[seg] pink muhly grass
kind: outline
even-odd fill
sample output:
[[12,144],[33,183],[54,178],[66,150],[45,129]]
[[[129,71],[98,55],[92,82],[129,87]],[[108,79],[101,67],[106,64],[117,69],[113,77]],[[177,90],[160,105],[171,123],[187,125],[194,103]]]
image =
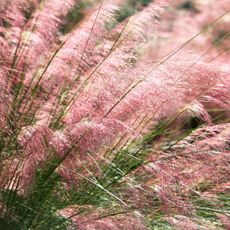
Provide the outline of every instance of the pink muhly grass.
[[[90,212],[86,215],[78,215],[73,217],[73,221],[80,230],[101,229],[101,230],[112,229],[117,230],[122,229],[125,225],[128,229],[133,230],[138,229],[145,230],[147,229],[144,223],[143,219],[141,215],[138,211],[129,213],[129,212],[125,213],[121,212],[115,213],[109,213],[106,215],[101,215],[101,211],[100,209],[98,210],[94,210]],[[73,210],[69,209],[67,209],[62,211],[62,215],[66,216],[67,217],[72,215],[70,214],[74,214]],[[83,208],[83,212],[84,214],[84,210]],[[89,209],[90,211],[90,206]]]
[[[227,226],[227,212],[222,201],[220,205],[214,202],[221,198],[218,189],[227,193],[220,185],[225,186],[230,179],[229,162],[229,106],[230,102],[229,85],[229,66],[225,55],[218,59],[221,48],[228,46],[228,32],[220,36],[221,30],[227,29],[227,4],[222,0],[215,13],[206,13],[201,7],[214,8],[198,1],[188,10],[181,6],[181,1],[156,1],[148,3],[132,15],[121,22],[116,21],[124,6],[124,1],[97,1],[90,10],[86,10],[82,20],[63,35],[61,29],[69,12],[79,3],[73,0],[61,1],[50,0],[44,1],[34,1],[14,0],[7,6],[2,0],[0,7],[0,115],[1,140],[0,183],[1,190],[0,203],[0,221],[7,217],[11,222],[20,223],[24,228],[33,229],[45,225],[57,226],[65,220],[58,219],[60,215],[80,229],[146,229],[156,217],[160,223],[166,222],[178,229],[195,229],[203,224],[199,209],[207,210],[194,202],[200,199],[212,207],[217,223]],[[192,34],[183,30],[189,21]],[[13,200],[20,200],[20,214]],[[163,45],[168,42],[163,51],[158,45],[159,39]],[[217,216],[215,209],[226,216]],[[166,13],[165,8],[171,4],[172,7]],[[176,35],[182,36],[176,42]],[[183,14],[186,19],[183,23]],[[203,127],[197,129],[202,123]],[[147,223],[142,218],[143,214]]]
[[[182,66],[179,59],[177,61],[166,64],[159,68],[151,74],[131,92],[112,112],[110,116],[121,117],[121,118],[126,116],[130,118],[130,116],[135,114],[136,111],[143,110],[143,112],[153,112],[156,119],[163,118],[165,114],[173,114],[177,111],[201,96],[204,96],[215,87],[216,83],[227,75],[209,67],[204,63],[196,63],[191,69],[191,67],[195,62],[188,61],[187,64],[184,60]],[[155,95],[157,95],[157,100],[155,100]],[[175,102],[175,97],[178,100]]]
[[196,230],[199,226],[199,225],[195,223],[188,218],[184,216],[178,216],[174,217],[168,217],[166,218],[167,222],[168,222],[174,227],[179,230],[185,230],[183,229],[192,230]]
[[[26,65],[26,71],[32,71],[26,74],[26,82],[31,81],[33,74],[36,74],[37,69],[40,68],[41,63],[43,62],[48,52],[50,52],[53,47],[53,44],[58,43],[58,38],[57,40],[59,30],[63,22],[62,21],[63,17],[66,15],[73,5],[74,5],[75,1],[71,0],[67,1],[60,1],[57,3],[51,0],[40,3],[40,7],[33,13],[26,26],[25,30],[22,34],[22,40],[19,49],[20,56],[21,58],[18,62],[18,68],[25,67]],[[23,61],[22,56],[25,56]]]
[[5,71],[3,70],[4,71],[0,71],[0,128],[3,129],[6,125],[7,114],[10,108],[11,96],[8,90],[7,91],[7,86],[4,75],[5,75]]
[[20,42],[22,36],[22,32],[29,18],[26,18],[26,14],[30,15],[33,11],[38,5],[38,1],[28,1],[30,2],[23,0],[19,1],[11,1],[3,7],[0,19],[2,28],[2,25],[6,24],[9,26],[3,27],[4,29],[3,34],[6,40],[8,47],[8,52],[6,56],[10,59],[10,58],[15,59],[14,54],[16,49]]
[[218,216],[221,222],[226,229],[229,229],[230,227],[230,222],[228,216],[222,215],[221,214],[219,215]]
[[165,151],[166,157],[162,156],[162,160],[159,158],[151,163],[150,164],[149,172],[153,173],[152,177],[157,178],[154,184],[154,188],[162,203],[162,207],[165,213],[176,214],[180,214],[190,217],[188,216],[194,215],[194,206],[191,205],[189,201],[189,194],[194,193],[209,201],[211,204],[214,197],[216,196],[207,196],[207,194],[203,193],[198,190],[202,183],[206,184],[212,187],[216,184],[226,183],[229,179],[229,153],[228,149],[229,129],[227,125],[220,125],[215,127],[212,126],[198,129],[196,132],[178,143],[170,149]]
[[[61,27],[63,18],[71,8],[74,4],[76,2],[72,0],[64,1],[59,1],[57,2],[52,0],[48,0],[42,5],[40,11],[35,12],[33,17],[36,21],[35,30],[29,35],[28,48],[34,53],[28,54],[32,61],[41,59],[41,54],[43,55],[52,48],[52,46],[57,38],[58,30]],[[32,65],[37,63],[33,61]],[[33,19],[31,23],[33,27]]]
[[[48,91],[52,91],[52,95],[56,95],[66,90],[67,93],[66,98],[68,95],[68,89],[74,86],[77,81],[78,85],[82,80],[80,76],[88,70],[97,64],[104,57],[111,47],[106,47],[100,51],[100,48],[98,49],[101,53],[98,59],[96,59],[96,56],[92,56],[92,54],[97,52],[97,47],[95,48],[96,44],[101,42],[101,40],[108,31],[105,26],[105,23],[110,20],[112,20],[112,18],[118,8],[119,7],[109,2],[99,4],[95,10],[87,16],[85,20],[75,29],[64,37],[62,45],[60,49],[57,53],[48,67],[43,77],[42,82],[49,82],[49,84],[43,84],[44,90]],[[50,98],[51,106],[47,105],[46,108],[48,108],[48,113],[50,113],[50,107],[52,107],[52,103],[55,103],[55,97]],[[43,108],[40,113],[45,113]],[[90,61],[91,57],[95,60]],[[70,98],[73,94],[69,94]]]
[[[161,12],[157,12],[162,8],[158,8],[156,3],[150,5],[148,9],[145,9],[138,14],[134,16],[134,18],[124,26],[124,35],[118,41],[118,45],[108,57],[103,62],[103,64],[88,74],[90,78],[84,83],[83,88],[87,83],[88,89],[83,91],[79,97],[77,94],[77,100],[73,99],[72,107],[69,114],[67,114],[67,119],[73,121],[77,121],[83,117],[88,114],[91,116],[98,117],[104,116],[111,106],[123,93],[132,82],[135,81],[139,74],[143,73],[143,69],[138,69],[134,68],[138,58],[135,52],[139,45],[146,43],[146,38],[142,36],[142,33],[133,29],[141,24],[144,28],[148,25],[142,25],[142,21],[146,20],[146,13],[153,24],[158,23],[154,17],[157,17]],[[84,114],[79,114],[79,113],[81,110]],[[75,119],[70,115],[74,114]],[[119,80],[119,85],[116,84]],[[86,107],[89,102],[88,108]],[[82,109],[78,109],[82,107]]]
[[[61,174],[66,178],[66,180],[71,182],[76,181],[75,184],[79,182],[77,180],[81,179],[76,173],[76,171],[80,171],[82,176],[90,175],[89,173],[90,167],[93,170],[99,168],[96,161],[103,161],[102,148],[109,148],[116,139],[122,134],[133,133],[131,129],[124,124],[116,120],[109,119],[105,119],[101,121],[94,120],[90,121],[84,120],[76,124],[74,128],[67,128],[64,132],[70,143],[76,143],[77,147],[77,154],[71,154],[63,163],[63,169],[60,169]],[[96,153],[99,149],[100,151],[98,155]]]
[[65,150],[69,145],[67,138],[63,134],[58,132],[54,132],[50,129],[44,126],[37,126],[35,127],[28,127],[23,130],[22,131],[19,136],[20,143],[23,147],[24,156],[22,156],[23,162],[22,160],[21,185],[24,190],[28,189],[30,184],[32,183],[35,177],[36,170],[42,167],[47,161],[51,161],[56,158],[62,158]]
[[[88,69],[92,67],[89,60],[91,55],[95,52],[95,46],[102,38],[107,31],[105,27],[105,22],[111,20],[112,16],[118,8],[115,4],[107,3],[101,3],[86,18],[80,25],[64,38],[62,39],[66,40],[62,48],[55,59],[53,61],[47,72],[48,78],[52,82],[53,80],[58,81],[61,86],[63,84],[62,80],[67,78],[71,81],[78,78],[82,73],[87,72]],[[62,69],[56,69],[57,66]],[[60,73],[65,74],[60,76]],[[79,63],[76,66],[75,63]],[[69,72],[70,69],[73,72]]]

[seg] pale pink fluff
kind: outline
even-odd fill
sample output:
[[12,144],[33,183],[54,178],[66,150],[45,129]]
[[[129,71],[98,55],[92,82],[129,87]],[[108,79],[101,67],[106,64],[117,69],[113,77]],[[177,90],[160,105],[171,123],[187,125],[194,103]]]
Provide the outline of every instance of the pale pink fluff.
[[[228,77],[227,73],[223,72],[219,69],[205,63],[199,62],[193,65],[196,61],[189,60],[180,62],[180,59],[176,61],[170,61],[164,64],[159,69],[155,70],[142,82],[126,96],[112,112],[110,116],[123,118],[129,117],[139,110],[148,111],[154,115],[157,119],[165,117],[165,115],[169,116],[175,114],[180,109],[197,99],[199,99],[203,96],[208,95],[214,89],[215,89],[219,82],[223,82],[224,78]],[[220,91],[216,91],[216,95],[223,93]]]
[[[162,8],[166,3],[162,3],[159,5],[155,3],[150,4],[149,8],[146,8],[138,14],[133,16],[132,20],[125,26],[125,29],[121,37],[122,42],[119,45],[97,70],[98,71],[92,73],[90,72],[86,74],[86,78],[91,75],[90,80],[86,82],[87,90],[83,91],[81,96],[76,100],[68,117],[68,121],[76,122],[83,117],[89,115],[99,117],[106,113],[117,98],[119,98],[129,85],[139,77],[138,75],[144,75],[146,70],[139,68],[134,68],[138,59],[136,51],[140,46],[146,42],[146,38],[142,36],[142,33],[134,33],[136,27],[148,29],[148,30],[153,32],[153,26],[157,24],[157,20],[155,17],[162,13]],[[146,16],[151,24],[144,24]],[[72,115],[73,114],[78,114],[78,116]]]
[[[109,0],[101,5],[99,4],[75,29],[63,38],[64,43],[60,50],[52,61],[42,79],[42,85],[46,91],[52,92],[50,99],[44,107],[39,110],[39,114],[49,114],[51,110],[50,104],[55,103],[55,99],[60,90],[65,90],[69,87],[76,90],[78,84],[85,80],[81,75],[86,72],[100,62],[108,53],[113,44],[113,42],[108,43],[102,47],[101,45],[103,38],[108,31],[105,26],[106,22],[112,19],[118,7],[116,2],[112,4]],[[42,118],[41,123],[43,123],[47,121]],[[69,94],[68,100],[73,95]],[[37,118],[40,119],[41,115]]]
[[0,127],[1,129],[5,129],[6,127],[6,122],[8,113],[10,109],[11,97],[11,96],[7,88],[7,85],[5,79],[5,71],[1,70],[0,71]]
[[[157,159],[153,160],[150,171],[156,179],[154,186],[155,190],[162,202],[162,207],[164,212],[190,216],[195,214],[194,208],[189,201],[189,197],[192,192],[194,192],[202,198],[205,199],[209,199],[211,203],[215,193],[215,189],[209,193],[207,187],[207,192],[202,194],[200,191],[196,191],[202,183],[217,184],[223,184],[224,187],[229,180],[229,167],[230,157],[228,149],[228,143],[230,139],[230,132],[229,125],[223,124],[215,126],[209,126],[201,128],[178,143],[170,149],[165,151],[166,157],[162,156]],[[158,157],[153,154],[152,157]]]
[[166,219],[169,224],[170,222],[170,226],[171,224],[175,229],[180,230],[195,230],[199,228],[199,225],[195,223],[187,217],[185,216],[176,216],[174,217],[167,217]]
[[[29,67],[29,71],[33,70],[34,67],[39,68],[38,64],[41,64],[41,58],[44,57],[57,41],[58,31],[63,22],[62,21],[63,18],[74,5],[76,1],[72,0],[63,1],[63,0],[58,1],[54,0],[47,0],[35,11],[32,18],[29,22],[29,31],[26,31],[27,35],[24,42],[22,42],[21,48],[23,53],[22,54],[26,55],[26,62],[24,59],[21,65],[27,64]],[[28,73],[27,80],[30,80],[31,76],[31,73]],[[33,75],[35,71],[32,71]],[[35,27],[33,26],[35,22]]]
[[69,153],[59,170],[59,173],[65,178],[69,185],[71,184],[76,186],[79,182],[79,180],[85,177],[90,175],[90,170],[95,176],[98,171],[98,164],[101,160],[103,156],[101,151],[97,154],[99,150],[105,149],[112,145],[112,144],[116,138],[127,133],[132,134],[132,130],[131,130],[124,124],[118,121],[110,119],[105,119],[102,121],[93,120],[89,121],[85,120],[80,122],[73,127],[64,130],[65,136],[67,136],[69,140],[73,147],[73,151]]
[[3,7],[3,11],[0,17],[0,22],[2,18],[4,20],[8,23],[8,27],[5,30],[5,38],[8,44],[8,45],[11,49],[8,55],[14,56],[13,55],[14,53],[19,41],[23,31],[25,25],[28,20],[25,16],[25,13],[32,13],[35,8],[39,5],[39,1],[37,0],[33,0],[29,1],[25,0],[15,0],[11,1],[7,1],[9,2]]
[[218,217],[221,222],[223,225],[227,230],[230,229],[230,221],[229,216],[223,214],[219,214]]
[[[147,112],[154,113],[152,118],[158,119],[163,118],[167,113],[167,116],[172,115],[177,111],[190,103],[209,95],[210,95],[213,90],[217,89],[219,83],[228,76],[227,72],[224,72],[219,69],[207,64],[203,62],[196,63],[196,58],[189,60],[183,59],[183,60],[175,58],[175,61],[170,61],[151,73],[134,89],[111,111],[110,117],[125,121],[135,115],[137,111],[143,110],[143,112]],[[130,81],[129,75],[125,76],[126,72],[124,72],[117,85],[116,81],[119,75],[114,76],[110,74],[110,81],[104,85],[106,81],[106,76],[101,79],[100,78],[95,81],[98,83],[90,88],[90,92],[98,93],[97,96],[87,94],[87,93],[77,100],[70,114],[67,116],[70,123],[75,122],[84,117],[103,116],[112,106],[126,90],[127,85]],[[131,77],[135,77],[139,70],[134,67],[130,72]],[[217,90],[214,97],[209,97],[216,101],[218,95],[222,94],[224,90]],[[219,97],[220,101],[224,101],[228,98],[226,92],[224,97]],[[104,71],[105,76],[107,72],[111,73],[113,71]],[[208,114],[205,114],[206,118],[208,119]],[[206,112],[203,108],[203,115]],[[199,109],[198,113],[202,111]]]
[[103,5],[98,5],[94,11],[87,16],[73,31],[64,38],[65,43],[58,53],[56,57],[53,61],[48,69],[45,79],[50,81],[49,87],[56,87],[55,84],[57,81],[59,85],[65,84],[68,85],[73,79],[78,78],[84,73],[92,67],[90,61],[92,55],[98,50],[97,45],[103,37],[107,31],[105,23],[111,19],[115,12],[118,8],[116,4],[106,3],[101,4]]
[[[149,56],[161,58],[169,54],[196,35],[200,33],[196,38],[189,42],[187,49],[189,50],[193,50],[201,54],[205,53],[209,49],[210,49],[204,58],[211,59],[220,53],[228,47],[229,47],[229,38],[227,38],[221,42],[223,44],[214,45],[225,33],[227,34],[229,30],[229,11],[228,0],[211,0],[212,4],[208,1],[192,1],[193,9],[180,9],[180,7],[185,1],[178,0],[172,2],[170,10],[166,14],[163,21],[160,25],[156,34],[157,39],[153,40],[148,46],[149,50],[148,49]],[[229,52],[225,52],[217,59],[228,60],[229,58]],[[211,23],[214,23],[209,29],[202,32],[203,29]],[[225,15],[215,23],[214,22],[223,15]]]
[[33,180],[35,176],[36,171],[45,163],[54,159],[57,159],[57,157],[62,157],[69,146],[68,140],[66,138],[62,133],[58,132],[54,132],[50,129],[44,126],[34,126],[29,127],[25,127],[21,132],[19,136],[19,141],[23,148],[24,152],[21,175],[22,179],[21,181],[21,185],[23,189],[27,189],[29,185]]

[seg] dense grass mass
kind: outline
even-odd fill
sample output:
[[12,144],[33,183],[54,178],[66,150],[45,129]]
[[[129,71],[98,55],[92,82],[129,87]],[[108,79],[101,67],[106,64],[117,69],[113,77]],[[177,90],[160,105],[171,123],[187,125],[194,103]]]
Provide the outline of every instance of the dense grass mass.
[[183,230],[230,229],[230,118],[229,114],[230,98],[230,75],[229,54],[230,16],[228,0],[173,0],[34,0],[0,0],[0,229],[11,230],[77,229],[82,230],[159,230],[174,229]]

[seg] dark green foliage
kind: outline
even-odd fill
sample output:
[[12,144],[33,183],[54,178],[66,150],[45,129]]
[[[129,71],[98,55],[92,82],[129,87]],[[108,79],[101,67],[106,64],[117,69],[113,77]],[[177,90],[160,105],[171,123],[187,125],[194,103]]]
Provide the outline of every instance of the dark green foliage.
[[71,8],[71,9],[67,15],[64,21],[65,21],[64,25],[62,26],[61,31],[64,35],[65,34],[69,32],[83,19],[85,15],[84,16],[84,11],[92,6],[92,3],[88,1],[79,0],[81,1],[76,1],[76,2],[75,6]]
[[1,192],[1,201],[5,204],[6,210],[4,214],[4,218],[2,220],[2,224],[10,226],[18,226],[18,229],[58,229],[61,227],[62,229],[70,223],[61,216],[57,215],[57,211],[62,208],[66,207],[67,203],[65,196],[63,187],[60,178],[57,174],[53,174],[50,178],[45,181],[41,182],[38,175],[37,178],[32,189],[26,197],[18,195],[16,191],[9,190],[5,190]]
[[189,1],[184,1],[183,3],[179,4],[177,8],[181,10],[184,10],[191,11],[196,13],[200,12],[196,9],[194,2],[191,0],[187,0]]
[[152,0],[127,0],[126,4],[117,14],[116,20],[119,22],[121,22],[123,21],[130,16],[134,14],[138,11],[143,7],[148,5],[151,1]]

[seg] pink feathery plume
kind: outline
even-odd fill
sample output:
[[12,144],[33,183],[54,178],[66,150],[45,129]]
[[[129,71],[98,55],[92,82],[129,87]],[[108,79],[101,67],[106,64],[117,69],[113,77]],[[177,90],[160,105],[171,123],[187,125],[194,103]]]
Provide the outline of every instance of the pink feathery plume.
[[11,60],[15,46],[17,45],[22,29],[25,24],[26,20],[25,15],[24,15],[28,7],[30,9],[29,5],[32,5],[32,1],[29,2],[24,0],[18,0],[16,1],[1,1],[0,10],[0,39],[1,49],[0,54],[1,62],[5,61],[4,65],[8,65],[6,66],[9,67],[9,63]]
[[[214,0],[212,5],[206,1],[193,1],[190,9],[183,8],[184,1],[172,1],[171,10],[166,13],[163,23],[158,28],[156,39],[151,42],[148,47],[148,52],[150,57],[156,57],[161,58],[170,53],[178,47],[202,31],[203,32],[192,41],[190,41],[186,49],[194,51],[201,54],[209,49],[208,53],[205,55],[205,59],[211,59],[218,55],[218,59],[223,60],[229,59],[229,52],[224,52],[219,58],[218,54],[228,49],[229,45],[229,8],[227,0],[222,0],[218,1]],[[204,30],[208,25],[208,29],[204,32]]]
[[[27,81],[31,80],[31,74],[33,75],[39,67],[38,64],[41,64],[41,59],[44,59],[48,52],[50,52],[54,45],[58,40],[58,31],[63,23],[62,19],[66,16],[69,10],[74,6],[75,2],[74,0],[60,1],[52,0],[48,0],[43,3],[36,10],[32,16],[32,19],[28,23],[28,29],[26,38],[22,41],[21,48],[21,55],[25,55],[25,60],[21,60],[20,65],[26,65],[32,73],[30,71],[27,75],[26,80]],[[35,70],[32,69],[35,68]]]
[[[90,176],[89,171],[91,169],[94,175],[98,172],[99,167],[96,162],[100,162],[102,158],[101,150],[109,147],[120,135],[124,135],[126,133],[132,134],[134,132],[124,124],[118,121],[110,119],[105,119],[101,121],[95,119],[90,121],[85,120],[78,123],[73,127],[70,127],[64,130],[65,136],[68,137],[69,142],[77,146],[73,149],[77,149],[74,152],[70,153],[63,163],[62,167],[59,170],[60,174],[64,177],[69,184],[75,185],[79,183],[79,179],[83,179],[75,172],[81,172],[83,177]],[[99,152],[99,155],[95,154]],[[96,172],[94,172],[96,167]]]
[[[111,106],[125,91],[130,84],[137,79],[138,75],[144,73],[142,68],[135,68],[138,58],[136,50],[143,44],[146,42],[146,38],[142,36],[142,34],[133,32],[133,27],[137,27],[138,24],[143,27],[142,23],[146,17],[144,16],[146,12],[152,24],[149,24],[149,29],[152,30],[156,22],[156,18],[153,17],[159,14],[159,7],[152,3],[149,10],[145,9],[133,17],[133,18],[126,26],[120,39],[121,43],[103,63],[97,70],[85,75],[91,76],[87,82],[83,82],[83,89],[80,96],[74,102],[70,112],[67,116],[66,120],[74,123],[85,117],[91,116],[94,117],[100,117],[108,111]],[[87,85],[87,90],[84,89],[84,84]],[[147,24],[143,25],[146,29]]]
[[218,214],[218,217],[222,224],[226,229],[230,229],[230,221],[229,216],[221,214]]
[[[169,116],[174,114],[185,106],[197,99],[201,99],[202,96],[208,95],[222,82],[224,78],[228,77],[228,74],[220,69],[212,66],[212,65],[202,62],[197,63],[190,58],[190,60],[185,61],[185,59],[181,62],[179,60],[166,63],[156,69],[143,81],[123,99],[110,115],[116,118],[121,117],[125,118],[135,114],[136,111],[144,110],[142,112],[152,112],[156,119],[164,118],[166,113]],[[219,96],[223,92],[219,91]],[[217,90],[215,94],[218,94]]]
[[[52,92],[48,102],[39,110],[38,114],[46,114],[48,118],[51,111],[51,107],[55,104],[57,94],[66,89],[66,87],[77,88],[75,85],[82,81],[81,75],[97,64],[99,62],[106,56],[113,44],[112,42],[108,45],[101,47],[99,45],[106,33],[110,33],[106,27],[106,22],[112,20],[118,7],[119,1],[112,3],[109,1],[105,1],[98,5],[96,9],[87,16],[83,20],[78,27],[68,34],[66,36],[63,40],[62,46],[48,67],[42,79],[41,83],[45,91]],[[48,119],[41,121],[42,123],[47,122]]]
[[11,99],[12,99],[10,94],[7,88],[7,85],[5,77],[5,72],[4,70],[0,70],[0,129],[4,130],[6,127],[7,116],[10,109]]
[[58,132],[54,132],[50,129],[44,126],[32,126],[30,127],[25,127],[21,132],[19,136],[19,140],[24,152],[22,167],[21,174],[22,179],[21,182],[21,186],[25,191],[29,186],[29,185],[33,180],[36,174],[36,170],[38,170],[45,163],[54,159],[58,157],[62,157],[69,145],[67,138],[63,134]]
[[188,215],[194,215],[194,209],[189,200],[190,194],[194,192],[204,199],[208,199],[214,197],[212,194],[216,189],[212,190],[207,189],[204,194],[195,190],[204,183],[212,185],[228,183],[229,179],[229,163],[230,157],[228,149],[228,142],[230,138],[230,132],[229,125],[223,124],[213,126],[207,126],[199,129],[173,146],[169,149],[165,151],[166,157],[162,156],[157,159],[154,159],[154,152],[152,156],[154,161],[149,166],[151,165],[149,173],[152,173],[152,177],[156,178],[155,183],[155,190],[161,201],[164,212],[169,214]]
[[74,224],[78,227],[79,230],[87,230],[96,229],[105,230],[109,229],[118,230],[122,229],[137,230],[147,230],[147,228],[144,223],[143,217],[142,216],[139,212],[135,212],[127,214],[122,214],[110,215],[109,213],[104,217],[103,218],[103,213],[109,212],[106,210],[99,210],[101,209],[95,210],[95,209],[89,213],[86,211],[85,213],[77,215],[73,215],[78,212],[80,211],[69,208],[67,208],[60,211],[59,214],[67,218],[71,216],[75,216],[74,217],[70,219],[72,220]]
[[[59,85],[71,83],[75,78],[75,80],[92,67],[93,62],[91,61],[95,53],[98,49],[97,44],[99,44],[104,35],[108,32],[105,23],[112,19],[118,7],[116,3],[104,2],[106,3],[101,2],[94,11],[84,18],[80,25],[64,38],[65,42],[63,46],[60,50],[48,69],[45,79],[49,81],[49,87],[56,87],[56,81]],[[106,49],[108,53],[108,49],[112,47],[107,47]]]

